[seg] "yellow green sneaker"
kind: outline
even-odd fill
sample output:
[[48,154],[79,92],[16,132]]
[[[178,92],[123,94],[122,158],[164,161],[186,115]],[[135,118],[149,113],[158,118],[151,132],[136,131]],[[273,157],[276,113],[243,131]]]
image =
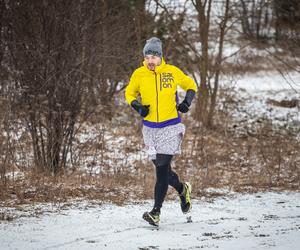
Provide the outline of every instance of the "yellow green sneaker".
[[191,185],[190,183],[186,182],[187,183],[183,183],[183,192],[179,195],[181,202],[181,209],[184,214],[188,213],[191,209],[192,207],[190,195],[192,190]]
[[143,215],[143,219],[149,223],[150,225],[157,226],[159,225],[160,218],[160,214],[159,212],[155,212],[151,211],[149,212],[145,212]]

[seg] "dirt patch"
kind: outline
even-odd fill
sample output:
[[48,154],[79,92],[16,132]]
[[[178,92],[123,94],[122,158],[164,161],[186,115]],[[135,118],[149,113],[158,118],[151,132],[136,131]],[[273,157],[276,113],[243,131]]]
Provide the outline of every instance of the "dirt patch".
[[272,99],[268,99],[267,102],[268,104],[279,107],[290,108],[294,108],[299,107],[299,103],[300,103],[298,99],[287,100],[283,100],[279,101]]

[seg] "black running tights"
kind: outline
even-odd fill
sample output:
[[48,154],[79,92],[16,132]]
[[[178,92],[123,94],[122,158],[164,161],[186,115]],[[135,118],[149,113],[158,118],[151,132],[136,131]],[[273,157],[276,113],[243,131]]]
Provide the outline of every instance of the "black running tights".
[[154,193],[155,193],[154,197],[155,199],[154,210],[159,211],[165,198],[168,189],[168,185],[172,186],[179,194],[182,193],[183,189],[183,184],[179,181],[179,177],[178,176],[171,168],[171,162],[173,155],[159,154],[156,155],[156,160],[152,160],[156,168],[156,181]]

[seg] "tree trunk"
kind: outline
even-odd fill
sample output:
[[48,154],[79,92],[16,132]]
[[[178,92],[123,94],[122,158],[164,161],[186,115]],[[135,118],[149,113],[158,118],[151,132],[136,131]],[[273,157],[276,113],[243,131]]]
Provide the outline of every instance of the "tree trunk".
[[215,69],[214,87],[212,92],[210,106],[207,125],[210,127],[214,126],[213,125],[213,118],[216,107],[217,96],[219,85],[219,76],[220,76],[223,51],[224,37],[225,37],[226,25],[228,20],[229,4],[229,0],[226,0],[225,5],[225,9],[223,17],[223,19],[220,25],[219,46],[218,51],[218,55],[216,60]]
[[[208,112],[210,95],[209,90],[208,74],[209,66],[208,42],[209,36],[210,14],[212,0],[207,0],[209,1],[204,3],[200,0],[196,0],[196,6],[195,6],[198,12],[199,32],[200,36],[201,46],[202,55],[200,59],[200,85],[198,93],[198,100],[196,106],[197,108],[196,119],[202,122],[207,126],[208,118]],[[208,4],[208,6],[205,5]]]

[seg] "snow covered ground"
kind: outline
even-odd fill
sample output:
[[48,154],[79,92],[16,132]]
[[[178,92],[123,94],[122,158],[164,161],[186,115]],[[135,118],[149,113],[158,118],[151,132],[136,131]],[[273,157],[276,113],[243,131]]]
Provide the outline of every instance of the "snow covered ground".
[[275,99],[276,97],[276,93],[280,93],[281,91],[285,91],[294,92],[295,94],[299,93],[300,89],[300,74],[297,72],[286,72],[283,76],[276,71],[263,71],[253,74],[247,74],[239,77],[234,75],[235,79],[230,83],[237,88],[244,89],[248,92],[254,94],[261,92],[265,92],[269,91],[274,94]]
[[[232,87],[236,90],[236,94],[238,98],[238,102],[232,111],[233,117],[235,117],[237,121],[246,121],[250,123],[262,118],[271,120],[274,125],[287,127],[294,126],[299,134],[300,114],[300,74],[290,72],[285,75],[285,80],[278,72],[274,71],[275,72],[259,72],[255,74],[247,74],[240,77],[235,76],[235,79],[225,78],[222,82],[222,86]],[[298,105],[294,107],[283,107],[272,104],[272,101],[278,102],[283,101],[290,101],[292,100],[298,101]]]
[[0,249],[145,249],[261,249],[293,250],[299,249],[300,243],[300,192],[270,192],[268,193],[244,194],[233,194],[209,200],[198,200],[193,202],[193,209],[191,213],[193,222],[187,224],[185,216],[181,214],[178,201],[169,201],[164,204],[161,216],[161,222],[159,228],[152,227],[142,220],[141,215],[151,207],[151,202],[147,201],[136,204],[128,204],[124,206],[118,206],[109,204],[99,205],[91,203],[74,203],[72,207],[67,209],[49,213],[45,213],[36,217],[22,217],[9,222],[0,222]]
[[[0,221],[0,249],[226,249],[234,250],[263,249],[294,250],[299,249],[300,243],[300,192],[283,192],[279,193],[269,192],[270,193],[247,194],[233,194],[209,200],[205,199],[193,201],[192,223],[187,223],[185,216],[181,214],[178,201],[170,201],[165,203],[162,211],[160,228],[155,228],[146,224],[141,217],[143,212],[151,209],[151,202],[146,201],[135,204],[131,203],[124,206],[119,206],[108,204],[98,205],[92,202],[74,202],[71,207],[57,209],[57,204],[39,204],[10,209],[6,207],[0,207],[0,218],[8,218],[19,217],[11,221]],[[228,80],[227,86],[233,85],[239,93],[238,109],[235,110],[237,118],[249,121],[262,117],[266,117],[281,123],[300,124],[299,107],[287,108],[272,106],[268,103],[268,99],[281,100],[300,99],[300,74],[293,75],[292,87],[282,80],[281,75],[275,74],[247,75],[233,81]],[[131,153],[133,160],[146,158],[143,152],[137,150]],[[114,150],[108,159],[115,157],[124,161],[124,157],[119,156],[119,152]],[[122,148],[126,146],[128,142],[119,137],[115,137]],[[126,159],[121,165],[132,161],[130,157]],[[101,162],[97,158],[94,162]],[[90,134],[96,134],[93,130]],[[107,148],[113,148],[109,144]]]

